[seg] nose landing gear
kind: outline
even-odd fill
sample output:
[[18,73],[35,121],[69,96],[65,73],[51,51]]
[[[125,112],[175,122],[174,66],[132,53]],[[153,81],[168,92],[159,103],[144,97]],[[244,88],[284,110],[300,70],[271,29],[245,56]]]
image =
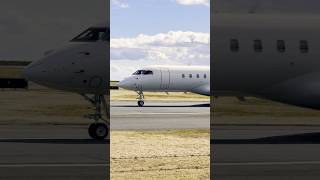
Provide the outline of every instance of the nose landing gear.
[[145,106],[144,105],[144,96],[143,91],[137,91],[138,95],[137,100],[138,98],[138,102],[137,103],[139,107]]
[[144,105],[144,101],[140,100],[137,102],[139,107],[145,106]]
[[94,123],[90,124],[90,125],[88,129],[89,136],[94,139],[102,140],[102,139],[106,138],[109,133],[108,134],[109,129],[106,124],[102,123]]
[[95,112],[94,114],[90,114],[85,116],[86,118],[94,120],[94,123],[90,124],[89,128],[88,129],[89,136],[94,139],[101,140],[105,139],[109,134],[109,126],[110,128],[109,118],[103,119],[101,111],[101,105],[103,105],[105,107],[106,111],[106,115],[109,117],[109,114],[107,108],[107,104],[103,95],[95,95],[94,98],[91,98],[85,95],[82,95],[85,99],[92,103],[95,107]]

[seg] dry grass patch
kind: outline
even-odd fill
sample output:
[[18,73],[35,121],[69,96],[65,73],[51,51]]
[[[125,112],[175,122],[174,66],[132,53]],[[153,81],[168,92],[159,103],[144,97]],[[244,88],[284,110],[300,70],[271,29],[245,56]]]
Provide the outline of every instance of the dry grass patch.
[[0,67],[0,77],[3,78],[22,78],[22,74],[23,68],[21,67]]
[[213,111],[211,114],[213,118],[212,124],[238,124],[273,125],[279,124],[294,125],[320,125],[320,111],[279,103],[268,100],[251,97],[246,98],[246,101],[240,101],[233,97],[220,97],[215,100]]
[[209,130],[169,130],[167,131],[115,131],[111,132],[111,178],[114,179],[209,179],[210,159],[210,139]]

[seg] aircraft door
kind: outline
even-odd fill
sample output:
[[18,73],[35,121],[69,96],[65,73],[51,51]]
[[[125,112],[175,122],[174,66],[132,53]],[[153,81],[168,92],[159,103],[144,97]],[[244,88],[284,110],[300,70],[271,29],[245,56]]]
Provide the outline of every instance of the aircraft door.
[[170,70],[167,68],[163,68],[163,70],[162,68],[160,72],[161,74],[161,81],[160,88],[163,90],[168,90],[170,86]]

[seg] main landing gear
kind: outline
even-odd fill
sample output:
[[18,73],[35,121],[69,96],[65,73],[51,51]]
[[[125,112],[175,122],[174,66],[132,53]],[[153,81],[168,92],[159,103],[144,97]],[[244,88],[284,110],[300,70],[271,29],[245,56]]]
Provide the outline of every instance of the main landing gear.
[[95,95],[93,96],[95,97],[91,98],[86,95],[82,95],[85,99],[92,103],[95,107],[95,113],[93,114],[86,115],[86,119],[87,118],[95,121],[91,124],[90,125],[88,129],[89,136],[94,139],[101,140],[105,139],[109,134],[109,130],[110,124],[108,120],[110,118],[104,119],[103,119],[101,111],[101,105],[103,105],[106,110],[106,115],[108,116],[109,114],[107,108],[107,104],[105,100],[104,95]]
[[138,99],[137,103],[139,107],[143,107],[144,105],[144,96],[143,91],[137,91],[138,94],[137,99]]

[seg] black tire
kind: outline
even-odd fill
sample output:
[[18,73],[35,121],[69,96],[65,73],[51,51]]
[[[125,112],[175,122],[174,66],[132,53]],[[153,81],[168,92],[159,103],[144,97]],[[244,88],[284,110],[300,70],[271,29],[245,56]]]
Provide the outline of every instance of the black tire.
[[96,139],[95,131],[96,127],[96,125],[94,122],[92,125],[91,123],[88,129],[89,136],[93,139]]
[[144,101],[138,101],[138,105],[139,107],[143,107],[144,105]]
[[107,125],[103,123],[94,123],[89,126],[89,133],[90,137],[94,139],[101,140],[105,139],[109,134],[109,129]]

